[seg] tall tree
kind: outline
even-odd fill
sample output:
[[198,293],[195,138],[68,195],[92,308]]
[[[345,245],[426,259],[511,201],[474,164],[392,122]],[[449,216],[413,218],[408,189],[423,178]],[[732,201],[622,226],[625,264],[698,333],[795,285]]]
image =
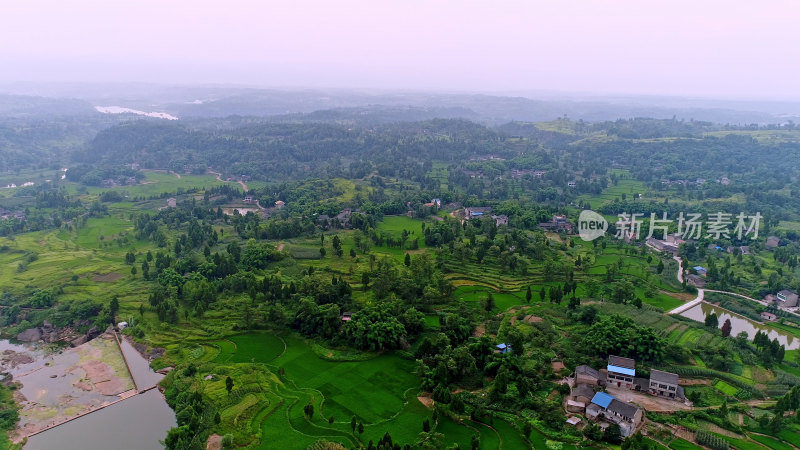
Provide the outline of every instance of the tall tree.
[[716,328],[719,326],[719,322],[718,317],[716,313],[713,312],[707,316],[706,317],[704,322],[707,327]]
[[723,337],[727,337],[731,335],[732,325],[730,319],[726,319],[721,328],[722,335]]
[[120,306],[119,301],[117,296],[116,295],[112,297],[112,298],[109,305],[109,310],[112,317],[116,317],[118,311]]

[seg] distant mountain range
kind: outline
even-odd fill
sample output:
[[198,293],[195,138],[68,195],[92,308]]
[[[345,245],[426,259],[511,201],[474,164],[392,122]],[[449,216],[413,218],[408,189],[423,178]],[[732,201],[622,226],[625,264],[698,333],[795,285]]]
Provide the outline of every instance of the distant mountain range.
[[217,86],[175,86],[140,84],[60,84],[44,85],[19,83],[0,85],[0,105],[0,114],[73,113],[94,114],[94,106],[115,106],[139,110],[166,113],[183,119],[237,116],[274,117],[286,120],[297,114],[311,114],[302,120],[339,121],[352,120],[382,122],[424,120],[432,118],[463,118],[492,125],[515,121],[547,121],[566,116],[573,120],[600,121],[640,117],[690,119],[726,124],[777,123],[800,120],[800,103],[769,101],[742,101],[650,96],[602,96],[534,93],[512,96],[477,94],[448,94],[424,92],[402,92],[339,90],[286,90]]

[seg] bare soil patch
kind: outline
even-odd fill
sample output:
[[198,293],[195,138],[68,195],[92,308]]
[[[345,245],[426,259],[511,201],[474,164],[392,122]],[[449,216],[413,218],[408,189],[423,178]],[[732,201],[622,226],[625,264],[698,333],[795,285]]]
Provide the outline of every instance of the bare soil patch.
[[607,392],[622,402],[632,403],[641,407],[650,412],[663,412],[667,413],[682,410],[692,409],[684,403],[679,401],[653,396],[645,393],[622,388],[618,388],[606,387]]
[[206,450],[221,450],[222,446],[221,442],[222,438],[222,436],[216,434],[212,434],[208,439],[206,447]]
[[[525,315],[522,321],[526,322],[530,324],[543,322],[543,319],[539,317],[531,315]],[[511,319],[511,324],[514,325],[516,321],[516,316]]]
[[128,384],[127,379],[123,379],[115,375],[113,370],[106,363],[96,360],[92,360],[78,366],[86,373],[85,379],[75,385],[84,390],[92,390],[91,385],[102,394],[107,396],[116,395],[126,390]]
[[96,282],[113,282],[118,280],[124,277],[124,275],[120,273],[116,272],[112,272],[102,275],[97,275],[92,278]]
[[427,393],[422,396],[417,397],[418,401],[422,404],[428,408],[432,408],[435,402],[434,401],[431,397],[431,393]]
[[708,424],[703,424],[707,429],[709,431],[736,439],[744,439],[745,437],[736,433],[730,431],[722,428],[712,423],[706,423]]

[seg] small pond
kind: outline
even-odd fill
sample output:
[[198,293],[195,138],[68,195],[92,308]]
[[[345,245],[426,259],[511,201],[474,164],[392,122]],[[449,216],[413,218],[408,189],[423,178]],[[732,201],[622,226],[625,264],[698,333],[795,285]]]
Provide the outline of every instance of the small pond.
[[786,350],[794,350],[800,348],[800,339],[784,331],[773,328],[767,325],[761,324],[745,317],[722,308],[708,303],[703,302],[681,313],[681,315],[700,322],[704,322],[705,318],[713,312],[718,315],[720,327],[728,318],[731,322],[732,327],[731,336],[735,336],[743,331],[747,333],[750,340],[752,340],[758,331],[766,332],[771,340],[777,338],[779,343],[785,346]]

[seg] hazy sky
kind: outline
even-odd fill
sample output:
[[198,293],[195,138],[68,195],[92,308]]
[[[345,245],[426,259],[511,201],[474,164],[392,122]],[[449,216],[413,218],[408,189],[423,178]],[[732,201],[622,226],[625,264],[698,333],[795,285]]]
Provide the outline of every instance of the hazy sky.
[[268,86],[429,89],[489,91],[543,90],[731,97],[800,99],[800,3],[796,0],[495,0],[491,1],[353,0],[211,1],[193,0],[22,0],[1,2],[0,13],[0,81],[145,81],[193,83],[236,83]]

